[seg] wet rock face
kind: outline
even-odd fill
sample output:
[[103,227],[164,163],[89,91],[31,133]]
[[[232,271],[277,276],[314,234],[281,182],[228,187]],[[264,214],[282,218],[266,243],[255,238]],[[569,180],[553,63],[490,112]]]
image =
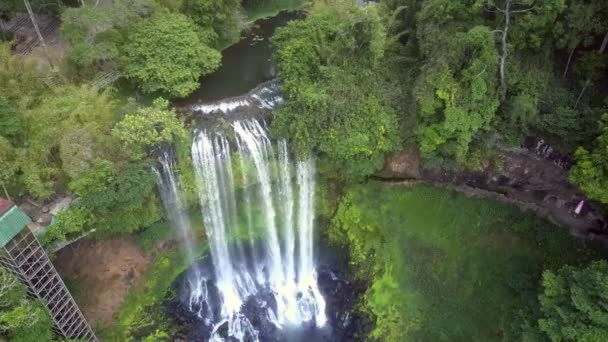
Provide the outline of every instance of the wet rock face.
[[420,177],[420,159],[417,151],[412,149],[390,153],[386,155],[383,169],[375,175],[380,178],[391,179],[416,179]]
[[[455,171],[418,169],[417,161],[411,152],[405,151],[386,156],[385,168],[376,176],[393,180],[406,179],[416,179],[442,185],[448,185],[468,194],[492,198],[514,204],[525,210],[531,210],[557,224],[568,227],[574,235],[589,238],[600,238],[608,241],[608,226],[605,208],[600,204],[589,200],[573,185],[568,180],[568,171],[575,162],[568,156],[561,153],[541,139],[529,137],[520,148],[500,151],[500,168],[487,168],[481,171]],[[580,206],[580,211],[575,210]]]
[[[274,296],[269,293],[261,293],[246,301],[241,311],[250,321],[258,332],[259,341],[266,342],[348,342],[360,340],[359,336],[364,336],[372,330],[373,324],[368,318],[354,311],[354,305],[366,289],[366,285],[349,280],[348,275],[340,271],[337,266],[323,263],[317,268],[319,288],[326,301],[326,312],[328,321],[325,327],[321,328],[315,326],[314,322],[298,327],[285,327],[281,330],[268,318],[266,305],[274,306]],[[198,308],[189,308],[189,288],[187,284],[186,272],[174,283],[174,288],[179,295],[167,305],[167,313],[174,318],[180,328],[177,334],[173,338],[178,341],[209,341],[213,328],[205,317],[201,317],[197,315]],[[211,301],[219,301],[218,290],[213,283],[208,283],[208,288]],[[217,329],[227,342],[238,341],[227,336],[229,328],[227,324],[222,324]]]

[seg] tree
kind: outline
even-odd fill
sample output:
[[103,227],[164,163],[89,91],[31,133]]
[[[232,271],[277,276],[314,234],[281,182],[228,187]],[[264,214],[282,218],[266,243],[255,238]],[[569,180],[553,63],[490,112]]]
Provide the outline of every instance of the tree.
[[[101,182],[91,188],[80,189],[79,194],[81,198],[79,206],[87,211],[88,215],[84,216],[85,222],[81,224],[82,227],[93,228],[103,235],[122,232],[131,233],[143,227],[147,227],[161,218],[161,211],[156,194],[156,178],[152,171],[152,164],[146,161],[130,163],[117,172],[113,172],[110,176],[105,179],[100,178]],[[88,173],[100,173],[99,168],[93,168]]]
[[7,187],[10,184],[14,184],[16,179],[16,175],[18,168],[17,164],[15,161],[16,158],[14,149],[8,140],[1,136],[0,137],[0,187],[2,188],[3,194],[6,198],[11,199]]
[[150,15],[153,10],[153,3],[149,0],[117,0],[108,5],[98,7],[86,4],[79,7],[66,9],[62,16],[62,23],[61,28],[62,36],[70,45],[70,60],[84,72],[101,70],[111,70],[118,69],[119,47],[124,39],[125,31],[129,26]]
[[116,126],[112,131],[112,135],[121,142],[123,147],[134,160],[143,159],[149,151],[163,144],[170,144],[187,137],[187,133],[182,122],[176,117],[176,113],[172,110],[167,109],[169,103],[165,100],[157,99],[154,103],[152,107],[140,109],[136,114],[127,114]]
[[596,146],[591,152],[581,146],[576,152],[575,156],[577,163],[570,171],[569,177],[571,182],[577,185],[591,198],[604,203],[608,203],[608,114],[607,112],[599,123],[600,135],[597,139]]
[[414,97],[418,103],[420,114],[420,122],[416,131],[419,137],[421,154],[427,159],[437,159],[454,158],[460,164],[466,164],[471,144],[481,131],[488,130],[496,114],[499,104],[497,89],[497,64],[498,58],[494,44],[493,33],[485,26],[476,26],[466,32],[456,32],[441,53],[433,52],[433,58],[425,63],[414,87]]
[[13,138],[23,131],[24,125],[23,114],[19,111],[15,104],[6,97],[4,95],[0,95],[0,136],[7,138]]
[[608,341],[608,263],[604,260],[594,262],[582,269],[566,265],[556,272],[544,271],[542,280],[543,292],[539,297],[543,316],[538,322],[540,330],[544,333],[553,341]]
[[7,338],[11,341],[23,342],[34,341],[51,341],[53,337],[51,317],[42,303],[28,299],[25,286],[19,282],[17,278],[4,268],[0,268],[0,338]]
[[487,2],[492,5],[498,5],[498,8],[505,9],[504,5],[505,1],[510,1],[511,5],[511,30],[509,41],[510,47],[513,51],[528,52],[535,52],[544,50],[548,54],[553,48],[553,41],[551,37],[555,28],[555,24],[560,16],[566,9],[566,0],[526,0],[520,1],[504,0],[493,0]]
[[243,11],[240,1],[236,0],[187,0],[184,13],[189,16],[198,27],[203,42],[216,48],[220,48],[237,41],[240,35],[241,23],[241,12]]
[[275,135],[290,139],[299,157],[304,157],[313,151],[320,153],[328,162],[333,172],[348,180],[357,180],[374,172],[382,166],[385,152],[393,150],[399,145],[397,129],[398,125],[396,112],[384,101],[382,89],[387,85],[377,71],[383,63],[386,36],[375,5],[361,8],[352,7],[319,9],[304,20],[291,22],[285,27],[278,30],[273,39],[275,58],[278,62],[281,85],[287,101],[276,113],[272,128]]
[[57,221],[49,227],[42,240],[45,245],[49,245],[55,242],[76,237],[88,231],[95,230],[95,234],[103,236],[119,233],[131,233],[157,222],[161,217],[161,211],[156,194],[156,179],[152,169],[152,164],[147,161],[130,162],[120,167],[107,160],[96,160],[89,169],[69,184],[69,188],[78,196],[79,200],[57,216]]
[[601,1],[586,1],[574,0],[569,2],[569,5],[562,19],[557,21],[555,26],[554,35],[556,39],[556,46],[559,48],[564,48],[569,50],[568,58],[563,73],[562,77],[566,77],[574,54],[577,48],[582,47],[590,47],[594,42],[595,36],[608,31],[608,25],[604,19],[608,10],[608,3]]
[[123,69],[125,76],[136,83],[142,91],[149,93],[161,91],[173,96],[186,96],[199,86],[198,81],[199,77],[215,70],[220,65],[221,57],[220,53],[201,42],[195,26],[188,18],[180,14],[160,14],[136,24],[129,30],[126,44],[121,49]]
[[54,92],[42,96],[39,105],[31,109],[26,113],[27,127],[27,142],[20,150],[19,160],[23,181],[30,193],[39,198],[46,198],[52,193],[55,182],[62,174],[74,178],[87,169],[95,158],[103,156],[111,151],[112,144],[108,142],[109,132],[114,122],[117,105],[111,98],[108,92],[99,93],[91,87],[66,86],[57,88]]
[[31,6],[29,0],[23,0],[25,6],[33,26],[39,41],[40,45],[41,45],[47,60],[52,70],[53,69],[54,71],[54,65],[52,60],[49,54],[47,46],[43,36],[41,33],[37,23],[36,17],[35,17]]
[[36,105],[40,96],[48,91],[48,86],[40,80],[50,76],[45,68],[41,68],[38,62],[34,57],[24,56],[16,56],[12,54],[10,44],[8,43],[0,43],[0,92],[5,100],[5,104],[12,108],[11,111],[19,112],[25,115],[25,110]]

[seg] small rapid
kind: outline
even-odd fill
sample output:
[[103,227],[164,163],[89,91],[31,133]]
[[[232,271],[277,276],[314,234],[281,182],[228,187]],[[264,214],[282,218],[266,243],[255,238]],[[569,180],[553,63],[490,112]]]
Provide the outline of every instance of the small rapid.
[[224,117],[228,117],[243,113],[249,113],[257,111],[270,110],[274,108],[283,102],[279,87],[278,81],[274,79],[262,83],[243,95],[232,97],[222,99],[218,101],[201,103],[194,103],[178,109],[206,116],[207,115],[218,114]]

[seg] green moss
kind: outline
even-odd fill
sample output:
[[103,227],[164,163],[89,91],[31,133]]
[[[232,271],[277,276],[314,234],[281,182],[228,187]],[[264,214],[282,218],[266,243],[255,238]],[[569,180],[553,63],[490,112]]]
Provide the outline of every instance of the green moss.
[[380,341],[478,341],[519,340],[515,335],[537,306],[538,283],[543,269],[557,267],[566,263],[579,263],[598,257],[598,252],[569,236],[566,229],[557,227],[508,205],[482,199],[468,198],[462,194],[426,186],[402,187],[372,182],[368,184],[350,187],[343,198],[333,222],[330,234],[334,241],[349,241],[353,263],[360,277],[371,281],[371,286],[365,296],[363,305],[376,319],[376,328],[372,335]]

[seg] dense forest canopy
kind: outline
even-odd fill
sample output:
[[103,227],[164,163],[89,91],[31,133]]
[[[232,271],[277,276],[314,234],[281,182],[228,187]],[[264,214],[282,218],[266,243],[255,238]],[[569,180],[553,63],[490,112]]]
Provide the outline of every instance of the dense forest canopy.
[[[389,204],[381,208],[389,217],[373,212],[375,204],[393,202],[412,205],[412,194],[371,185],[371,190],[361,187],[383,167],[387,153],[405,150],[420,156],[424,168],[450,171],[481,170],[501,166],[500,151],[519,146],[527,136],[542,137],[573,158],[576,164],[569,170],[569,181],[584,192],[588,198],[608,206],[608,3],[605,0],[384,0],[362,4],[347,0],[314,0],[302,17],[277,30],[272,39],[273,59],[285,103],[273,114],[272,137],[288,139],[298,159],[314,154],[318,157],[322,176],[348,190],[330,219],[333,242],[348,243],[351,258],[360,263],[370,286],[362,305],[377,323],[371,336],[380,341],[474,337],[481,340],[491,335],[485,329],[475,333],[463,317],[462,329],[454,325],[439,326],[446,316],[420,298],[414,298],[412,281],[428,282],[442,290],[436,279],[416,278],[414,271],[402,263],[410,256],[395,245],[386,243],[395,233],[387,230],[403,212]],[[156,175],[152,171],[155,154],[162,146],[175,145],[185,190],[192,192],[194,187],[189,155],[190,128],[169,102],[190,94],[201,86],[200,79],[221,67],[221,50],[239,40],[242,30],[247,28],[247,7],[261,2],[240,0],[115,0],[99,7],[95,0],[71,3],[56,0],[0,1],[0,19],[10,19],[30,6],[35,13],[61,17],[61,53],[14,54],[12,38],[1,34],[0,41],[0,196],[18,200],[28,198],[40,201],[70,194],[79,200],[57,216],[57,222],[41,237],[46,246],[93,232],[96,238],[140,232],[164,219],[156,189]],[[605,297],[608,270],[604,262],[594,262],[585,267],[562,266],[576,258],[570,255],[559,256],[559,248],[572,247],[562,236],[552,238],[538,221],[520,221],[512,228],[508,223],[516,215],[503,207],[488,206],[487,210],[497,210],[496,217],[477,217],[477,222],[461,216],[453,231],[479,223],[498,226],[497,233],[512,234],[525,253],[496,262],[523,277],[505,287],[480,288],[466,284],[488,298],[501,298],[489,306],[500,322],[500,338],[531,341],[603,341],[607,335]],[[25,291],[11,275],[0,273],[0,335],[14,341],[51,340],[50,318],[40,304],[25,297]],[[424,232],[422,224],[408,232],[400,232],[397,237],[413,248],[425,249],[429,253],[449,253],[472,267],[490,267],[474,258],[496,257],[477,245],[469,252],[463,252],[466,241],[446,242],[440,223]],[[413,194],[447,203],[453,200],[425,188]],[[514,289],[521,292],[502,317],[496,314]],[[456,292],[455,307],[472,305],[471,293]],[[493,271],[477,276],[480,282],[501,282],[506,279]],[[450,277],[450,268],[458,265],[446,263],[445,269],[431,269],[439,277]],[[536,276],[526,277],[517,269],[524,261]],[[541,255],[529,252],[533,242],[546,249]],[[424,321],[438,322],[436,331],[421,327]],[[480,204],[458,199],[474,213]],[[395,272],[396,266],[414,272],[401,278]],[[478,238],[478,231],[462,230],[462,236]],[[155,331],[150,340],[167,338],[165,332]],[[427,208],[410,213],[414,220]],[[436,234],[434,241],[426,241],[425,234]],[[421,262],[434,262],[433,255]]]
[[[519,144],[526,135],[540,135],[554,142],[569,153],[581,146],[593,149],[602,126],[600,119],[606,108],[606,47],[608,32],[606,5],[601,2],[567,1],[475,1],[459,2],[434,0],[430,1],[387,1],[360,9],[340,3],[321,6],[302,23],[294,23],[279,32],[274,39],[277,50],[276,57],[284,90],[290,100],[275,120],[276,132],[293,140],[300,151],[311,149],[319,150],[335,163],[342,165],[348,160],[361,167],[357,160],[365,150],[365,144],[375,144],[372,137],[387,137],[387,143],[371,149],[366,158],[376,152],[396,149],[400,145],[390,142],[397,140],[403,145],[417,145],[427,167],[478,168],[489,162],[493,150]],[[396,115],[402,127],[399,138],[390,129],[380,134],[373,128],[347,120],[351,133],[326,147],[315,140],[328,138],[331,134],[312,134],[322,129],[339,135],[344,119],[333,112],[349,104],[348,115],[360,110],[367,120],[379,120],[378,111],[371,114],[364,97],[355,93],[360,90],[383,105],[389,120]],[[591,162],[581,151],[578,158],[589,166],[587,172],[604,173],[598,161]],[[594,180],[592,174],[585,177],[576,172],[572,181],[584,187]],[[358,174],[367,176],[379,167],[377,162]],[[309,108],[315,112],[314,119],[308,119]],[[340,20],[340,24],[330,24],[330,20]],[[342,158],[335,158],[339,150]],[[338,91],[346,86],[348,91]]]

